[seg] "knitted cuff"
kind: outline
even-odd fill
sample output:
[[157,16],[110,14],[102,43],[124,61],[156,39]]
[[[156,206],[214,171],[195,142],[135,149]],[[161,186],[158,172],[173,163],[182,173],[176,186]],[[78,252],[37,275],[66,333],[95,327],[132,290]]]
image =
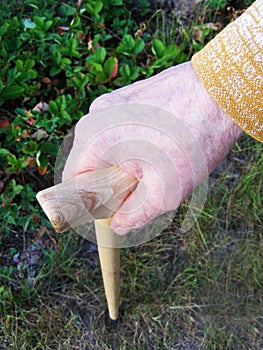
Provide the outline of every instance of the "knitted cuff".
[[197,75],[215,101],[236,124],[246,132],[263,143],[263,0],[256,0],[240,17],[230,24],[211,41],[199,52],[192,57],[192,65]]

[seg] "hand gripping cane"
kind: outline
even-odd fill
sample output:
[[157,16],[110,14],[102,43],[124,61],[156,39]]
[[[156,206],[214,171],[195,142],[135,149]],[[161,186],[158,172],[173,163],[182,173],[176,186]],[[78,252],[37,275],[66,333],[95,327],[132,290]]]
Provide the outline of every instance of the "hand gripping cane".
[[89,221],[95,220],[95,228],[103,280],[110,318],[116,321],[118,317],[120,280],[120,248],[115,244],[116,237],[110,227],[110,218],[114,213],[137,186],[137,179],[123,171],[117,166],[111,166],[103,169],[85,172],[69,180],[39,192],[36,197],[38,201],[54,228],[58,232],[62,232],[70,228],[73,228]]

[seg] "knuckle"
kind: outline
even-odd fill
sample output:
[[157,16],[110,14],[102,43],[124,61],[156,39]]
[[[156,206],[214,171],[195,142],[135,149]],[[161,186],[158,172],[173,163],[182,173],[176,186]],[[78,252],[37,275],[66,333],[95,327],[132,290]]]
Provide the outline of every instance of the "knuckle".
[[100,109],[109,105],[110,98],[109,93],[105,94],[104,94],[98,97],[91,103],[90,108],[90,112]]

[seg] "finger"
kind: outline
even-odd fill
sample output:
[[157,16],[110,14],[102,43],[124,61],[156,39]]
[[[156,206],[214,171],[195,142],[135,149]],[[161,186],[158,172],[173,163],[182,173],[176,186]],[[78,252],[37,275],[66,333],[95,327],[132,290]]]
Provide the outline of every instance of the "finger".
[[140,228],[147,224],[155,217],[159,215],[163,206],[164,197],[163,184],[157,173],[151,170],[146,169],[143,177],[139,183],[135,191],[130,195],[111,219],[111,228],[118,234],[123,235],[128,233],[132,229]]

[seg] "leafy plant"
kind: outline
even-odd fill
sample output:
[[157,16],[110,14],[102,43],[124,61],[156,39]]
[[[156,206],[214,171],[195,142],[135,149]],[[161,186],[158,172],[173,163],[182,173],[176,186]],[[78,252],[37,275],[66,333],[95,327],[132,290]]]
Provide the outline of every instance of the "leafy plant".
[[[118,0],[82,1],[78,2],[72,1],[63,2],[50,0],[28,0],[21,2],[5,2],[0,10],[0,86],[0,144],[2,199],[7,203],[0,216],[7,219],[8,226],[20,223],[24,228],[31,226],[15,219],[23,212],[21,204],[23,190],[34,177],[45,176],[46,182],[52,184],[53,166],[61,139],[79,118],[88,112],[89,105],[97,96],[156,73],[165,68],[184,61],[188,58],[185,45],[168,44],[156,37],[150,38],[147,32],[147,26],[150,20],[138,23],[138,18],[150,16],[150,6],[146,0],[140,0],[135,7],[133,0],[124,1]],[[21,191],[11,198],[6,193],[7,189],[15,191],[13,180]],[[33,181],[32,192],[37,191],[39,187],[37,181]]]
[[[64,346],[70,348],[154,348],[158,349],[183,347],[230,348],[237,349],[260,348],[259,313],[261,271],[262,209],[262,149],[250,139],[248,143],[238,142],[232,154],[233,174],[237,187],[229,179],[229,170],[211,188],[206,207],[200,217],[202,225],[183,237],[173,222],[163,235],[146,245],[122,251],[123,288],[123,318],[118,326],[118,339],[109,331],[99,310],[105,298],[99,269],[96,248],[80,237],[69,232],[65,235],[55,235],[35,199],[36,192],[53,184],[53,165],[61,141],[75,122],[89,110],[89,105],[97,96],[151,75],[190,58],[190,54],[200,50],[215,32],[209,19],[200,23],[198,15],[189,31],[182,27],[176,12],[170,26],[161,10],[153,14],[148,0],[84,0],[80,1],[40,0],[2,0],[0,8],[0,265],[0,343],[5,348],[55,349]],[[247,6],[251,1],[207,1],[206,11],[216,16],[225,12],[224,4],[232,6],[241,3]],[[29,261],[31,249],[36,248],[42,252],[36,269]],[[246,319],[245,324],[239,325],[237,321]],[[182,209],[182,213],[187,206],[187,200]],[[22,262],[22,255],[29,257]],[[159,13],[161,22],[156,21]]]

